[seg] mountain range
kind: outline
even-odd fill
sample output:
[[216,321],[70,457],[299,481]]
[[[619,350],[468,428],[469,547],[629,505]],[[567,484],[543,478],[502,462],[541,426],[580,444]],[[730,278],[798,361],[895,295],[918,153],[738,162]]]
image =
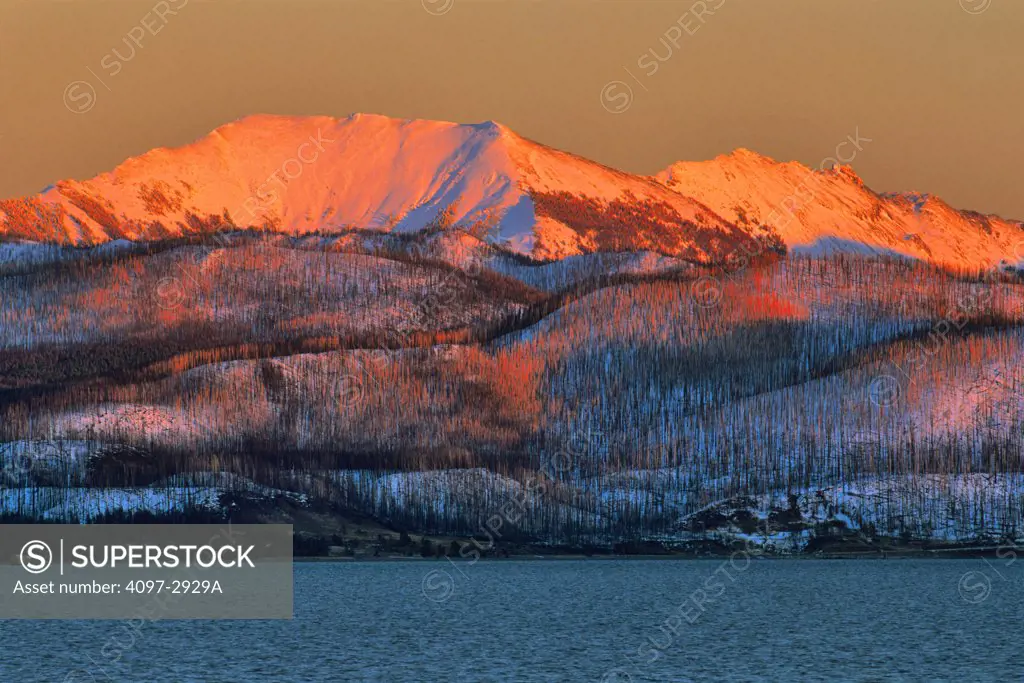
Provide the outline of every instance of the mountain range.
[[324,553],[329,545],[366,552],[357,524],[369,519],[401,542],[402,531],[463,539],[502,512],[502,543],[572,546],[662,543],[699,552],[741,541],[788,553],[839,547],[876,551],[893,543],[935,545],[1024,542],[1024,372],[1024,279],[1017,266],[1022,224],[953,208],[935,197],[874,192],[846,165],[819,171],[741,150],[707,161],[677,163],[656,176],[631,175],[527,140],[496,123],[470,125],[355,115],[347,119],[250,116],[184,147],[153,150],[89,181],[61,181],[39,195],[0,203],[0,521],[282,521],[310,531]]
[[634,175],[528,140],[495,121],[471,125],[355,114],[345,118],[254,115],[232,122],[183,147],[153,149],[87,181],[62,180],[35,196],[0,201],[0,238],[90,246],[120,239],[144,241],[244,228],[261,228],[292,235],[341,233],[354,229],[409,233],[440,225],[470,226],[507,249],[540,261],[594,252],[647,250],[707,263],[762,248],[758,241],[808,253],[855,252],[903,256],[961,269],[981,269],[1024,261],[1024,224],[957,208],[929,195],[873,192],[847,165],[816,171],[796,162],[781,163],[744,149],[708,161],[678,162],[654,176]]

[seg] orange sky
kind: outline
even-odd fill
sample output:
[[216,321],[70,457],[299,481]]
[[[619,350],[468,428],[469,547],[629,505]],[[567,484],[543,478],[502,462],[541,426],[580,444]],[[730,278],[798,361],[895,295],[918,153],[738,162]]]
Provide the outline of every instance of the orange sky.
[[0,198],[32,193],[61,178],[87,178],[149,148],[187,143],[225,122],[252,113],[347,115],[354,111],[470,122],[495,119],[530,138],[633,172],[654,173],[677,159],[705,159],[742,145],[778,159],[794,159],[816,166],[855,130],[871,141],[852,163],[868,184],[878,191],[913,190],[937,193],[954,205],[1024,219],[1021,162],[1024,141],[1024,2],[1017,0],[629,0],[177,0],[0,1]]

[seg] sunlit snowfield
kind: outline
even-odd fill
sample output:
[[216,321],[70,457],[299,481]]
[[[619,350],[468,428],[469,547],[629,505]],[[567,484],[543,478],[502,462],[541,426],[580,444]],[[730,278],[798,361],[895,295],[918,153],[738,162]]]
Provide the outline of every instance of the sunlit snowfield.
[[967,681],[1012,680],[1018,677],[1019,628],[1024,606],[1024,562],[1009,557],[955,560],[829,561],[764,560],[741,553],[724,560],[629,560],[443,561],[297,564],[295,621],[270,622],[1,622],[0,680],[26,682],[228,682],[270,680],[292,683],[311,681],[569,681]]

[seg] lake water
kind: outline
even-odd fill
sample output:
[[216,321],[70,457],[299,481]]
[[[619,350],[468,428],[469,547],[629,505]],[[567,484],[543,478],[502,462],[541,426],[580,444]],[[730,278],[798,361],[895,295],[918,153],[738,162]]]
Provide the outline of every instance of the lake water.
[[121,622],[0,622],[0,682],[136,682],[481,681],[932,681],[1020,680],[1019,656],[1024,644],[1024,559],[786,561],[738,557],[731,560],[642,560],[430,561],[296,564],[295,620],[276,622],[149,622],[133,633]]

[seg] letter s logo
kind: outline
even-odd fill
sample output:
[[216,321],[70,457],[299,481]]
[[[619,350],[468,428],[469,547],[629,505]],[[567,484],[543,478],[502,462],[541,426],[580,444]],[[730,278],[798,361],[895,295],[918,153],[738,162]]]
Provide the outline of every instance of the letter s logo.
[[36,540],[26,543],[23,547],[20,554],[20,560],[24,569],[30,573],[35,574],[40,574],[46,571],[51,566],[53,557],[52,552],[48,545],[41,541]]

